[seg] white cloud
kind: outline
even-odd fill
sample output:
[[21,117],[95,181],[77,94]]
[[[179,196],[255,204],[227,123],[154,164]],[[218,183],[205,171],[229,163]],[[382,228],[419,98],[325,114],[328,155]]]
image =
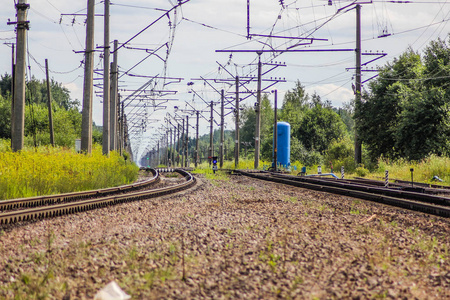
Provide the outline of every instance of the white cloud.
[[337,107],[342,107],[344,103],[349,103],[354,97],[353,91],[345,87],[343,87],[333,84],[326,84],[322,85],[314,86],[307,88],[307,92],[311,95],[316,93],[321,96],[322,100],[331,100],[332,106]]

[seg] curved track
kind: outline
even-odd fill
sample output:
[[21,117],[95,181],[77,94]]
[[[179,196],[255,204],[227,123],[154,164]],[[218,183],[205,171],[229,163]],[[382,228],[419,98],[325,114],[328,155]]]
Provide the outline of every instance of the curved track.
[[182,175],[185,179],[185,181],[177,185],[154,189],[147,189],[152,185],[160,181],[159,171],[152,170],[154,177],[149,180],[130,185],[98,190],[47,196],[0,201],[0,225],[59,216],[105,207],[111,205],[139,200],[143,200],[173,193],[189,188],[196,184],[196,179],[189,173],[181,169],[176,169],[172,170],[163,170],[176,172]]
[[23,208],[28,208],[72,202],[82,200],[97,198],[124,193],[126,193],[140,189],[148,188],[160,181],[160,178],[157,170],[151,169],[147,170],[153,173],[153,177],[145,181],[133,184],[96,190],[75,192],[69,193],[50,195],[13,199],[0,201],[0,212]]
[[334,193],[376,202],[407,209],[440,216],[443,217],[450,217],[450,198],[443,197],[394,188],[387,188],[361,183],[361,181],[355,182],[351,182],[348,180],[325,179],[313,177],[301,177],[289,175],[283,175],[278,173],[262,172],[249,172],[241,170],[236,170],[235,173],[255,178],[284,184],[326,192]]

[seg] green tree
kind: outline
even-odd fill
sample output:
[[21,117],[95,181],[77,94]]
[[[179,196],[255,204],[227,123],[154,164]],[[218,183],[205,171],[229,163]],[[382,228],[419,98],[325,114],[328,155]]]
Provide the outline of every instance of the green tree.
[[353,108],[351,103],[345,103],[344,102],[343,107],[337,108],[333,108],[333,109],[340,117],[346,126],[349,133],[352,137],[354,134],[354,124],[355,126],[354,119]]
[[334,140],[339,140],[347,134],[346,127],[339,115],[329,107],[323,107],[321,102],[317,102],[314,107],[306,111],[303,117],[299,127],[293,134],[301,141],[307,151],[316,151],[323,153]]
[[375,160],[381,156],[392,158],[405,158],[411,160],[421,159],[431,154],[443,155],[450,153],[450,96],[448,82],[450,74],[450,48],[446,42],[439,39],[430,43],[424,52],[423,61],[419,54],[410,49],[382,69],[379,77],[370,84],[370,91],[365,97],[365,102],[361,105],[361,109],[355,113],[359,119],[359,133],[370,154],[371,159]]
[[435,154],[440,155],[447,154],[450,149],[450,108],[449,106],[450,102],[443,89],[435,88],[421,92],[422,91],[412,91],[408,93],[407,101],[402,102],[398,125],[395,132],[396,146],[400,156],[412,160],[419,160],[431,154]]
[[[25,136],[27,136],[26,143],[31,146],[40,145],[46,145],[50,144],[49,122],[48,115],[48,109],[46,105],[42,104],[41,105],[33,104],[26,106],[25,131]],[[76,109],[66,110],[62,108],[59,108],[53,111],[53,120],[55,139],[56,145],[70,147],[74,146],[75,140],[77,138],[81,135],[81,115]],[[94,134],[98,131],[94,129]]]
[[6,96],[9,98],[3,97],[5,96],[0,95],[0,138],[5,139],[11,139],[11,103],[10,96]]
[[11,86],[12,76],[6,73],[3,75],[1,75],[0,82],[0,95],[1,95],[6,98],[12,94],[11,90]]
[[[424,76],[425,78],[424,83],[426,87],[439,87],[444,88],[446,92],[450,91],[450,87],[448,84],[448,79],[450,75],[450,47],[449,43],[441,39],[431,42],[429,46],[425,48],[423,60],[425,69],[424,72]],[[449,36],[449,42],[450,40],[450,34]]]
[[285,94],[283,102],[282,107],[278,115],[279,120],[287,122],[291,124],[291,130],[296,131],[300,123],[305,112],[309,107],[309,103],[310,98],[301,84],[300,81],[296,81],[296,85],[292,91],[289,91]]
[[[261,100],[261,120],[260,129],[261,151],[261,158],[263,159],[270,160],[272,156],[271,152],[273,132],[274,112],[269,99],[267,95],[264,95]],[[254,141],[256,122],[256,113],[253,107],[245,106],[241,114],[242,124],[240,131],[241,142],[249,143],[253,146],[249,148],[254,149]],[[241,150],[244,151],[244,147],[241,147]]]
[[417,79],[421,78],[424,69],[419,54],[410,49],[381,69],[379,77],[371,82],[369,85],[370,92],[363,95],[364,100],[360,107],[355,113],[355,117],[359,120],[358,125],[358,133],[362,141],[366,146],[369,152],[371,159],[375,160],[382,155],[389,158],[394,158],[399,157],[399,152],[397,148],[396,133],[401,111],[401,103],[406,100],[404,96],[417,88]]

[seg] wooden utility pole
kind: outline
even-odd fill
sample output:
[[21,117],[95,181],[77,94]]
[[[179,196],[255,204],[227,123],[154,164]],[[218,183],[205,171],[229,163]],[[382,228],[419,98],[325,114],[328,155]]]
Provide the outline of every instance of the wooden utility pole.
[[[355,113],[359,110],[361,106],[361,5],[357,4],[356,7],[356,51],[355,49],[356,55],[356,65],[355,94],[356,92],[355,99]],[[355,126],[355,160],[356,164],[361,164],[362,160],[362,155],[361,142],[357,130],[358,126]],[[354,122],[359,122],[356,118]]]
[[[118,85],[118,41],[114,39],[114,44],[113,61],[111,71],[111,84],[110,107],[110,148],[112,151],[117,149],[117,137],[116,139],[117,131],[117,116],[116,109],[119,104]],[[123,113],[123,105],[122,107],[122,115]]]
[[104,66],[103,75],[103,130],[102,149],[104,155],[109,155],[110,147],[110,140],[111,142],[110,134],[114,134],[114,132],[110,132],[110,48],[109,44],[110,40],[110,0],[105,0],[104,3],[104,53],[103,62]]
[[27,20],[27,10],[29,9],[30,5],[26,3],[26,0],[19,0],[16,5],[17,13],[17,23],[16,31],[17,29],[16,44],[17,47],[16,52],[16,63],[14,75],[14,90],[13,105],[14,109],[12,113],[13,118],[12,121],[12,150],[16,152],[22,150],[24,145],[25,110],[25,81],[26,61],[27,43],[26,45],[27,35],[27,31],[29,28],[29,23]]
[[94,50],[94,20],[95,0],[88,0],[87,3],[88,7],[87,11],[86,34],[85,64],[84,77],[83,101],[82,116],[81,148],[80,150],[86,154],[92,154],[92,113],[93,91],[93,80]]
[[223,167],[224,159],[224,115],[224,98],[225,98],[224,94],[224,90],[222,88],[221,93],[221,119],[220,138],[219,158],[219,165],[221,169]]
[[235,85],[236,85],[235,108],[235,148],[234,146],[235,153],[234,151],[235,157],[235,168],[237,168],[239,163],[240,142],[239,131],[239,118],[240,114],[239,101],[239,76],[236,76]]
[[256,113],[256,119],[255,140],[255,152],[254,169],[258,169],[259,165],[260,149],[260,139],[261,117],[261,91],[262,71],[261,54],[263,53],[258,53],[258,72],[257,93],[257,102],[255,107]]
[[47,82],[47,86],[48,106],[48,112],[49,122],[50,138],[50,142],[53,147],[55,146],[54,137],[53,121],[52,112],[52,101],[51,88],[49,74],[48,63],[48,59],[45,59],[46,78]]

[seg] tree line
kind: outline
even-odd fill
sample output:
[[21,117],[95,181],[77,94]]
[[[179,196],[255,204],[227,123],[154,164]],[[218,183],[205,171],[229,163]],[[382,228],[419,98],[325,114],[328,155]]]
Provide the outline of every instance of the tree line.
[[[33,77],[26,83],[25,103],[25,145],[31,146],[50,145],[47,87],[45,80],[40,81]],[[66,147],[73,147],[76,139],[81,137],[81,115],[79,111],[80,105],[80,101],[71,99],[69,90],[57,82],[52,79],[50,83],[52,102],[53,122],[56,145]],[[11,139],[11,105],[12,99],[11,84],[12,76],[6,73],[0,77],[0,139]],[[96,127],[93,128],[93,137],[94,141],[101,143],[101,131]]]

